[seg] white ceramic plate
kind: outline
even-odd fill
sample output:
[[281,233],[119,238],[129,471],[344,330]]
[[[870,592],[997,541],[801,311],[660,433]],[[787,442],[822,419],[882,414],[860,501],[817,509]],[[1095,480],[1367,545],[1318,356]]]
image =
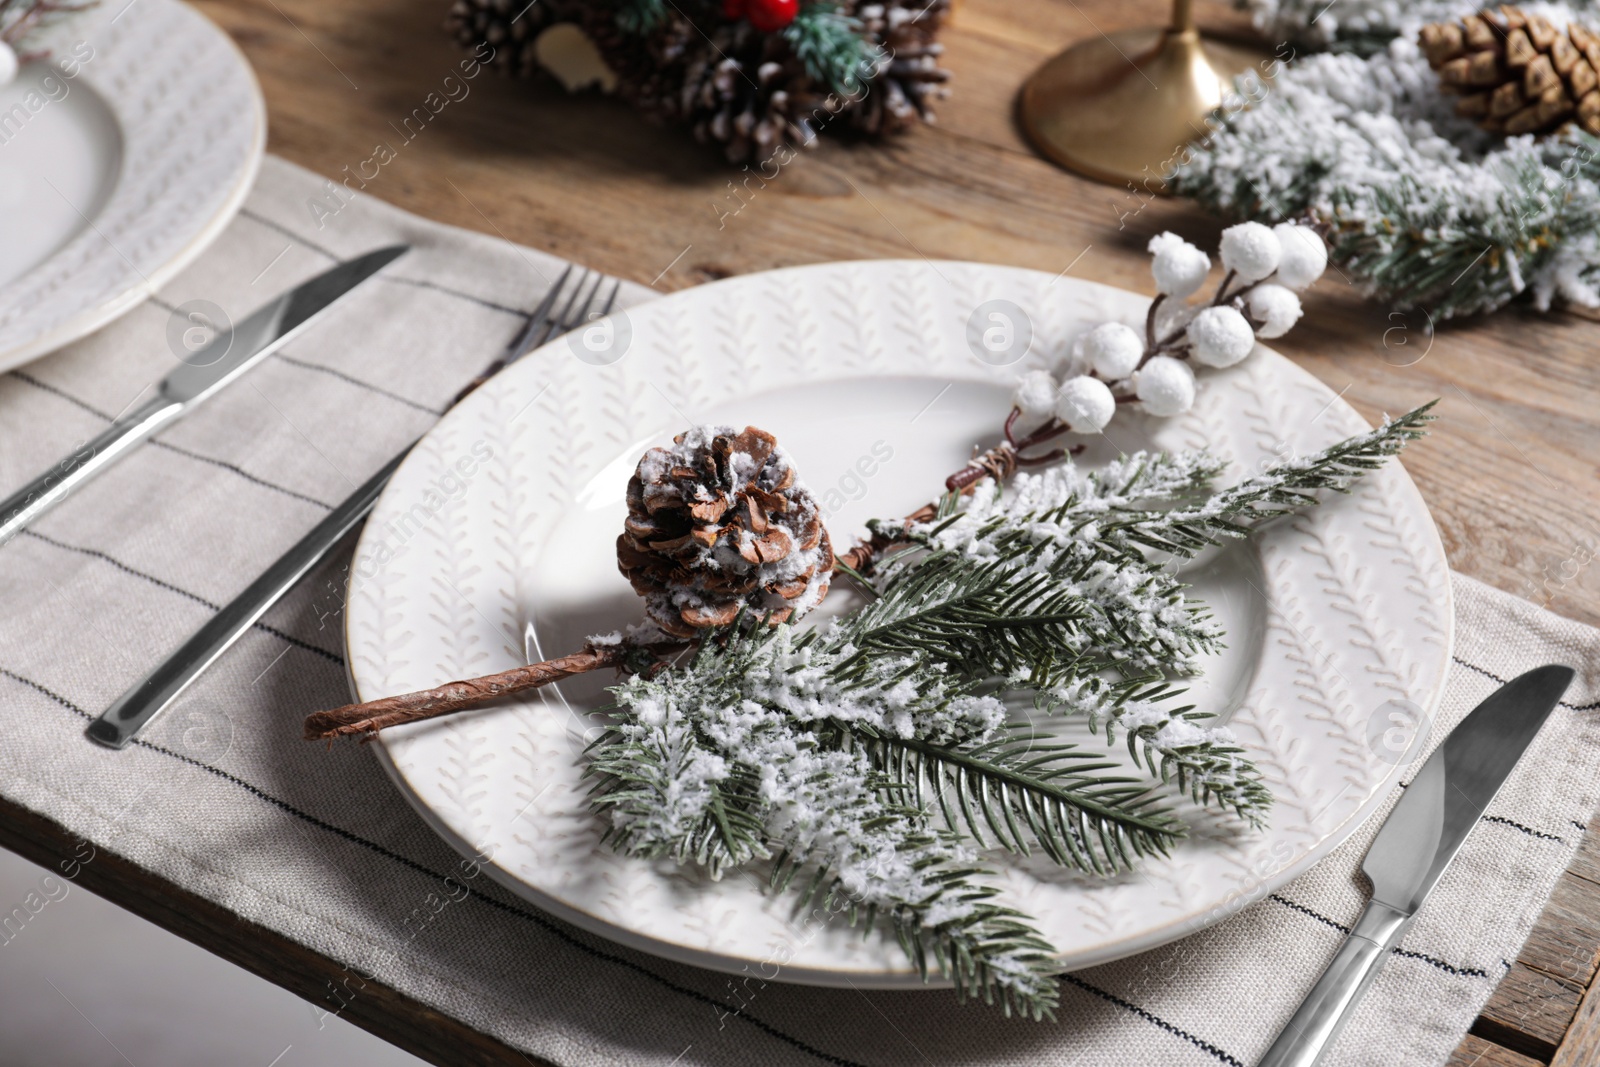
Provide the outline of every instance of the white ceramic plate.
[[[396,473],[365,529],[352,573],[346,635],[353,686],[366,699],[525,663],[523,633],[531,627],[532,654],[558,654],[639,617],[638,602],[614,565],[625,483],[643,449],[698,421],[756,425],[776,433],[825,507],[835,544],[845,544],[868,516],[902,516],[930,499],[977,442],[994,442],[1018,371],[1056,360],[1076,333],[1111,316],[1141,326],[1148,300],[1127,291],[1023,270],[973,264],[894,261],[815,266],[732,279],[647,303],[614,324],[632,343],[618,364],[595,366],[562,340],[516,364],[450,412]],[[1227,627],[1231,649],[1210,661],[1192,689],[1201,705],[1226,713],[1278,796],[1268,830],[1257,834],[1201,813],[1175,854],[1116,880],[1098,880],[1003,858],[1008,900],[1036,918],[1068,968],[1107,961],[1186,934],[1277,887],[1330,851],[1381,801],[1397,769],[1368,738],[1400,700],[1433,714],[1451,646],[1452,611],[1445,557],[1435,527],[1407,473],[1391,462],[1354,491],[1197,564],[1190,576]],[[604,679],[588,678],[526,701],[384,732],[378,748],[400,790],[456,848],[491,854],[493,876],[543,908],[595,932],[664,956],[730,971],[782,960],[785,980],[893,987],[918,981],[893,942],[791,921],[791,905],[737,872],[714,884],[687,870],[620,857],[601,845],[581,781],[582,711],[597,705]],[[1363,420],[1328,389],[1275,353],[1261,350],[1237,368],[1205,375],[1194,411],[1174,421],[1123,413],[1079,461],[1105,462],[1117,449],[1207,447],[1235,461],[1230,477],[1292,452],[1305,453],[1364,429]],[[969,316],[991,299],[1026,308],[1034,335],[1027,359],[1002,369],[980,362],[967,342]]]
[[0,88],[0,212],[6,220],[4,241],[0,241],[0,372],[87,335],[141,302],[201,253],[239,209],[253,181],[265,147],[265,110],[258,85],[246,60],[226,34],[180,0],[138,0],[131,4],[107,4],[105,10],[58,28],[50,63],[29,64],[12,84]]

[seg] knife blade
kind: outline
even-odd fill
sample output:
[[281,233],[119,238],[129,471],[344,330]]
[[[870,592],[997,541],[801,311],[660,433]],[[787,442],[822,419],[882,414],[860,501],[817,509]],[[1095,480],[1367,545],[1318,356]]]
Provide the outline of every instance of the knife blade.
[[157,395],[0,502],[0,546],[49,509],[141,443],[237,379],[292,338],[346,294],[409,250],[409,246],[393,245],[370,252],[339,265],[274,298],[188,356],[181,365],[158,384]]
[[1573,669],[1549,664],[1508,681],[1470,712],[1426,761],[1377,834],[1364,859],[1363,870],[1374,886],[1371,900],[1326,971],[1263,1058],[1258,1067],[1313,1067],[1328,1049],[1394,947],[1399,944],[1416,913],[1573,680]]

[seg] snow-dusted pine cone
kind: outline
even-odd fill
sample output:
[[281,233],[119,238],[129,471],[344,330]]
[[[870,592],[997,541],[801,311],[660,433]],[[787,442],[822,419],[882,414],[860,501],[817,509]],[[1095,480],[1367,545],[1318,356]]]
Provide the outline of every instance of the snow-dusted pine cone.
[[815,499],[797,480],[793,464],[773,436],[758,429],[707,426],[680,433],[672,448],[653,448],[643,456],[627,490],[628,517],[617,543],[619,569],[643,598],[650,619],[671,635],[688,637],[705,628],[730,624],[743,608],[779,623],[801,616],[819,603],[828,591],[834,557]]

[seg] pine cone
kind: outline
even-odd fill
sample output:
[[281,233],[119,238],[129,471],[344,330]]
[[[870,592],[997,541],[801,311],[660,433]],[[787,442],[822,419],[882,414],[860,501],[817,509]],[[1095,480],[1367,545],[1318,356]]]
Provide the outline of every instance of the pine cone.
[[944,49],[936,38],[951,7],[951,0],[933,0],[928,4],[895,2],[855,4],[853,13],[872,37],[881,42],[889,59],[872,83],[869,93],[846,114],[849,127],[874,136],[897,133],[920,122],[934,122],[933,102],[948,95],[950,72],[937,65]]
[[729,624],[746,608],[777,623],[796,618],[817,605],[828,592],[834,558],[815,498],[797,482],[794,467],[773,436],[755,428],[701,427],[676,436],[672,449],[654,448],[645,454],[627,488],[628,517],[617,543],[619,569],[645,601],[648,617],[669,634],[691,638],[701,629]]
[[504,74],[527,78],[540,70],[534,51],[534,43],[540,34],[551,25],[565,21],[578,21],[587,5],[566,0],[546,0],[530,5],[510,0],[454,0],[447,17],[446,27],[466,51],[473,52],[485,43],[493,48],[493,54],[486,64]]
[[1600,36],[1574,22],[1560,31],[1544,18],[1504,4],[1497,12],[1488,10],[1455,23],[1433,23],[1421,28],[1419,44],[1446,91],[1462,94],[1455,111],[1463,117],[1477,119],[1484,129],[1505,135],[1550,133],[1573,121],[1593,135],[1600,132]]
[[[711,47],[690,53],[678,94],[661,97],[659,112],[687,123],[701,142],[722,144],[730,162],[764,161],[782,144],[806,146],[817,136],[811,117],[826,115],[827,89],[813,80],[779,34],[763,34],[742,22],[727,24],[711,33]],[[642,95],[635,99],[649,112],[651,101]]]

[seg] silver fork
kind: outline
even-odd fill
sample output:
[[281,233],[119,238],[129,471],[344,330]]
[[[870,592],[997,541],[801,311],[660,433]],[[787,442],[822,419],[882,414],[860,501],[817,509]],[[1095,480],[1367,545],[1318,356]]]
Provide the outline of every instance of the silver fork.
[[[93,740],[112,748],[125,748],[148,722],[169,705],[273,605],[318,564],[347,533],[366,518],[389,479],[416,442],[402,450],[158,666],[129,689],[88,726],[86,733]],[[601,309],[594,306],[605,276],[585,269],[573,287],[566,289],[574,268],[568,267],[530,316],[528,322],[499,357],[457,395],[451,406],[458,403],[500,370],[549,341],[611,311],[621,283],[614,282]],[[565,290],[568,296],[559,313],[553,310]]]

